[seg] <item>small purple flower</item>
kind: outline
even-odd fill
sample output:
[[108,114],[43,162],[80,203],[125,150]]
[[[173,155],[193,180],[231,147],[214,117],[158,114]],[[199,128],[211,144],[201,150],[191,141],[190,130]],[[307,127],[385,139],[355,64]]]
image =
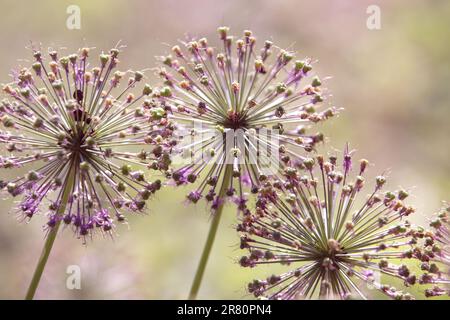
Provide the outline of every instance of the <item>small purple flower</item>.
[[344,155],[343,166],[345,175],[346,174],[351,170],[352,165],[352,161],[351,156],[352,152],[348,150],[349,146],[347,145],[345,149]]
[[187,197],[189,201],[193,202],[191,203],[196,203],[201,199],[202,195],[197,191],[191,191],[188,195]]

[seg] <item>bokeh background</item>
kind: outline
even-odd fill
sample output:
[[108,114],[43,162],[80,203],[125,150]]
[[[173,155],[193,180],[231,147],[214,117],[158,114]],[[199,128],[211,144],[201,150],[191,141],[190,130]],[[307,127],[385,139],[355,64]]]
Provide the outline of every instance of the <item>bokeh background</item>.
[[[155,67],[155,56],[167,53],[170,47],[187,34],[214,37],[218,26],[227,25],[236,36],[246,29],[251,29],[260,41],[271,39],[281,47],[296,48],[300,57],[308,56],[317,59],[316,70],[319,75],[333,77],[325,83],[333,94],[332,103],[345,109],[339,118],[328,122],[321,128],[329,137],[328,147],[342,150],[347,141],[359,154],[376,164],[370,169],[373,175],[388,171],[390,188],[405,187],[413,194],[409,202],[419,208],[415,223],[426,223],[427,217],[441,206],[441,200],[450,199],[450,89],[450,2],[445,0],[415,1],[344,0],[334,1],[269,0],[263,1],[203,1],[199,0],[181,1],[170,0],[158,1],[47,1],[2,1],[0,25],[1,42],[0,82],[8,83],[10,70],[31,56],[26,48],[32,41],[46,47],[67,47],[73,50],[85,46],[96,47],[98,52],[107,50],[121,40],[129,47],[121,57],[121,67],[139,69]],[[98,238],[84,246],[67,230],[59,235],[37,294],[38,299],[116,299],[123,298],[146,299],[186,299],[207,232],[209,216],[204,205],[188,206],[184,204],[185,190],[168,189],[159,193],[151,204],[147,215],[129,217],[129,228],[120,225],[115,240]],[[19,299],[23,297],[44,240],[43,225],[45,220],[38,217],[28,224],[18,223],[16,215],[8,213],[14,202],[4,199],[0,205],[0,298]],[[244,285],[256,276],[267,275],[268,270],[243,270],[235,262],[241,254],[238,248],[238,238],[234,230],[236,214],[230,206],[224,215],[199,297],[207,299],[227,298],[248,299]],[[80,265],[82,278],[82,290],[66,289],[66,268],[70,265]],[[66,7],[77,4],[81,10],[81,30],[71,30],[66,28]],[[366,27],[367,7],[370,3],[381,7],[381,30],[371,30]],[[416,292],[420,295],[423,289],[417,287]]]

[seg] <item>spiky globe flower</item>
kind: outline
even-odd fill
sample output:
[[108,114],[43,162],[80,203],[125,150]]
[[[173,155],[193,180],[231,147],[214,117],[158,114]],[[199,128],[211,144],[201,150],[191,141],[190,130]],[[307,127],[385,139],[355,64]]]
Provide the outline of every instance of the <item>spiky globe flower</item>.
[[417,247],[414,252],[416,257],[422,261],[421,268],[423,272],[418,281],[422,284],[432,285],[432,287],[425,290],[426,297],[433,297],[445,295],[450,295],[450,216],[450,206],[446,203],[434,216],[430,223],[431,231],[426,233],[421,247]]
[[[306,134],[306,128],[333,117],[339,111],[333,107],[321,108],[322,103],[327,96],[321,88],[322,81],[312,74],[312,59],[295,60],[293,52],[277,48],[268,40],[259,48],[251,31],[244,31],[243,37],[236,39],[230,35],[227,27],[218,28],[220,42],[216,45],[211,45],[206,38],[184,42],[173,47],[172,54],[160,58],[163,65],[157,72],[165,83],[157,94],[170,119],[175,122],[178,135],[185,139],[172,151],[190,160],[174,167],[172,179],[176,185],[199,182],[195,190],[189,193],[188,200],[195,203],[203,197],[215,208],[223,201],[219,191],[225,186],[225,196],[233,197],[241,209],[245,207],[244,185],[256,193],[261,182],[269,176],[278,174],[279,169],[289,165],[292,159],[301,157],[302,150],[311,151],[317,143],[323,140],[322,133]],[[224,169],[227,165],[231,168],[231,175]]]
[[381,192],[386,180],[384,176],[377,176],[370,194],[367,198],[362,195],[366,182],[363,176],[368,166],[368,160],[361,160],[355,175],[351,173],[352,166],[351,153],[345,152],[342,165],[338,164],[337,157],[331,156],[327,161],[321,156],[305,159],[295,167],[285,168],[283,180],[268,181],[260,190],[255,210],[244,216],[237,228],[241,235],[241,249],[246,249],[250,253],[239,260],[242,267],[254,267],[260,265],[270,265],[289,266],[287,271],[279,275],[274,274],[263,280],[255,280],[248,284],[248,291],[257,297],[265,297],[271,299],[341,299],[355,298],[367,299],[369,288],[378,290],[392,298],[399,299],[411,299],[411,296],[381,282],[389,278],[402,279],[407,286],[415,284],[416,277],[402,260],[412,257],[411,249],[417,233],[405,218],[415,210],[403,202],[409,194],[404,190],[393,192]]
[[[160,188],[160,180],[149,181],[143,169],[166,170],[169,163],[167,154],[163,153],[167,122],[163,117],[164,111],[151,105],[147,98],[153,90],[147,85],[142,85],[136,96],[132,93],[144,77],[143,71],[123,72],[116,70],[120,48],[112,48],[109,53],[101,53],[96,60],[89,62],[90,48],[83,48],[76,53],[59,57],[58,51],[50,50],[48,62],[39,50],[32,50],[35,61],[30,68],[25,67],[13,72],[13,83],[3,86],[3,92],[9,97],[1,102],[0,117],[3,128],[0,132],[0,142],[10,154],[0,156],[0,168],[23,173],[16,178],[6,179],[4,173],[0,182],[0,188],[14,197],[21,197],[18,209],[25,219],[30,219],[40,211],[48,216],[47,229],[53,228],[61,222],[72,227],[77,235],[84,238],[96,230],[111,234],[114,220],[125,221],[123,210],[134,212],[142,211],[151,194]],[[66,188],[70,191],[65,208],[61,211],[63,192]],[[129,73],[131,77],[122,84],[122,78]]]

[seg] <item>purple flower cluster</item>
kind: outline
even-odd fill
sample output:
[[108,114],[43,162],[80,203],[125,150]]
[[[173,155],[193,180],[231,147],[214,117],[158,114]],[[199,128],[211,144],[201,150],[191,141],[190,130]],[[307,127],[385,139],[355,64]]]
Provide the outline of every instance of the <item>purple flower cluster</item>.
[[386,180],[384,176],[376,177],[372,191],[366,199],[360,195],[366,184],[364,175],[368,165],[368,160],[361,160],[356,176],[351,174],[351,152],[345,152],[341,171],[337,158],[333,155],[327,160],[321,156],[305,159],[295,167],[285,169],[283,179],[266,182],[259,192],[255,210],[244,216],[237,229],[241,234],[241,249],[247,249],[249,254],[240,259],[241,266],[251,268],[262,264],[271,265],[276,264],[290,266],[288,271],[280,275],[273,275],[264,280],[255,280],[248,285],[248,290],[257,297],[264,296],[271,299],[302,299],[306,298],[335,299],[347,299],[351,297],[367,299],[370,289],[375,289],[394,299],[412,299],[411,295],[400,291],[382,282],[385,277],[402,279],[406,286],[414,285],[417,279],[408,266],[401,261],[413,258],[413,244],[424,235],[420,228],[413,228],[406,218],[416,210],[404,204],[409,192],[404,190],[381,192]]
[[423,238],[423,241],[419,242],[414,251],[415,256],[421,261],[421,269],[423,272],[419,280],[420,284],[432,286],[425,290],[426,297],[433,297],[446,295],[450,297],[450,220],[449,216],[450,210],[450,206],[446,203],[434,216],[430,223],[431,230],[428,230]]
[[[146,200],[162,186],[160,179],[148,180],[146,169],[166,171],[170,163],[169,154],[165,151],[166,137],[171,131],[164,116],[164,111],[152,103],[150,96],[152,88],[145,84],[136,96],[132,93],[144,77],[143,71],[123,72],[117,70],[120,48],[112,48],[109,53],[101,53],[98,57],[98,66],[92,66],[89,62],[90,48],[83,48],[76,53],[59,57],[58,51],[50,50],[47,62],[40,50],[32,50],[35,61],[30,67],[21,68],[13,73],[13,83],[4,85],[3,92],[9,97],[2,101],[0,107],[0,119],[3,129],[0,133],[0,142],[10,154],[0,157],[0,169],[28,170],[25,174],[13,179],[0,181],[0,188],[14,197],[22,196],[18,210],[24,218],[30,219],[40,211],[48,216],[47,227],[52,228],[61,222],[73,228],[77,236],[84,238],[97,229],[109,234],[113,228],[113,220],[124,221],[123,209],[138,213],[144,209]],[[129,72],[130,77],[122,86],[122,80]]]
[[[339,111],[335,107],[321,108],[327,92],[321,88],[322,82],[318,77],[312,75],[313,61],[308,58],[296,60],[292,52],[279,49],[270,41],[265,41],[261,48],[257,50],[257,42],[251,31],[245,31],[242,37],[236,39],[230,35],[228,27],[218,28],[220,41],[217,46],[209,44],[207,38],[191,39],[173,47],[171,54],[161,57],[162,66],[157,72],[164,82],[157,95],[161,105],[168,114],[168,118],[174,122],[178,133],[185,140],[173,149],[173,154],[189,160],[184,162],[173,161],[172,183],[176,185],[195,183],[197,187],[186,196],[194,204],[204,197],[215,210],[226,197],[232,198],[243,210],[246,201],[245,190],[257,192],[260,185],[270,176],[275,176],[294,159],[302,158],[301,150],[312,151],[316,143],[323,141],[323,134],[306,134],[307,127],[331,118]],[[260,151],[269,149],[275,151],[263,157]],[[264,171],[260,160],[268,162],[268,169]],[[226,175],[225,166],[231,167],[231,174]]]
[[[296,59],[293,52],[279,48],[267,40],[258,48],[253,32],[246,30],[238,39],[231,36],[227,27],[219,27],[219,43],[212,44],[205,38],[191,38],[172,47],[171,53],[160,57],[157,72],[164,84],[154,89],[148,84],[140,85],[145,77],[144,71],[118,71],[120,47],[100,53],[95,64],[90,60],[91,48],[82,48],[76,53],[62,55],[55,50],[49,50],[47,59],[38,49],[33,48],[34,63],[13,71],[13,81],[2,88],[7,98],[0,102],[0,145],[6,152],[0,156],[0,169],[13,171],[15,178],[0,178],[0,192],[19,198],[17,210],[22,219],[29,220],[40,212],[48,217],[46,228],[56,235],[59,225],[65,225],[84,241],[97,230],[104,235],[113,235],[114,221],[125,222],[124,212],[145,212],[147,200],[164,185],[193,185],[186,200],[193,204],[205,199],[215,215],[191,294],[196,296],[225,201],[229,198],[239,211],[240,248],[248,253],[238,260],[242,267],[253,268],[259,265],[286,267],[288,271],[248,283],[248,291],[256,297],[275,299],[368,299],[372,289],[394,299],[410,300],[412,296],[387,284],[392,280],[399,280],[407,287],[423,283],[426,297],[441,296],[450,292],[450,207],[444,206],[430,223],[431,230],[413,226],[407,219],[416,210],[404,202],[409,195],[406,190],[383,191],[387,178],[380,174],[369,184],[364,177],[370,163],[364,159],[354,166],[352,152],[345,148],[341,162],[334,156],[313,155],[317,144],[325,140],[323,133],[309,133],[309,129],[337,115],[340,110],[333,106],[325,106],[329,94],[314,71],[311,58]],[[367,184],[372,185],[368,197],[362,196]],[[54,237],[49,236],[45,250],[50,250]],[[412,272],[422,270],[418,277]]]

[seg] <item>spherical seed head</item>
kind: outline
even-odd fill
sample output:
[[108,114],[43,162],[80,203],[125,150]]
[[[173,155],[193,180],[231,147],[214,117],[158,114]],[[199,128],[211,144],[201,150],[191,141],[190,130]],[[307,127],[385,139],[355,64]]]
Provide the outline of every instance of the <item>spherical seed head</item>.
[[[137,70],[127,84],[121,84],[124,73],[117,71],[119,48],[113,48],[109,54],[101,53],[96,67],[93,62],[88,61],[93,52],[88,48],[82,48],[79,52],[59,58],[56,51],[49,52],[49,62],[39,51],[34,53],[35,61],[30,68],[23,68],[14,75],[14,83],[4,87],[3,92],[10,98],[1,104],[0,115],[0,141],[10,153],[0,156],[0,169],[28,168],[28,173],[0,184],[0,189],[15,197],[22,197],[18,210],[22,217],[28,220],[41,211],[48,214],[47,228],[53,228],[60,220],[84,240],[96,230],[111,234],[114,216],[119,221],[125,221],[122,211],[141,212],[149,196],[146,190],[153,194],[159,186],[148,180],[143,171],[135,169],[154,163],[153,170],[167,171],[168,139],[172,130],[159,109],[154,110],[154,104],[142,103],[153,92],[147,84],[141,94],[138,90],[135,95],[131,92],[144,77],[143,72]],[[63,207],[63,193],[70,194]]]
[[[312,60],[304,59],[301,69],[294,60],[294,52],[279,49],[267,40],[261,49],[257,49],[257,42],[250,30],[243,31],[243,37],[232,41],[228,27],[218,27],[219,43],[191,39],[171,49],[180,60],[175,60],[168,56],[161,57],[162,67],[157,71],[165,84],[157,90],[161,105],[167,112],[167,118],[172,120],[180,138],[172,152],[190,155],[190,163],[177,166],[174,162],[174,172],[178,178],[174,184],[178,185],[188,183],[187,176],[194,171],[198,176],[199,185],[196,191],[202,195],[213,194],[223,198],[219,189],[233,185],[241,198],[247,189],[257,190],[261,183],[260,175],[277,176],[286,166],[294,166],[294,161],[302,160],[305,153],[313,151],[316,144],[322,142],[324,138],[322,134],[309,134],[305,129],[328,119],[337,114],[338,110],[333,107],[325,109],[321,107],[327,95],[320,79],[312,74]],[[212,176],[219,182],[211,189],[205,182]],[[225,177],[225,166],[231,166],[231,174]],[[265,150],[274,150],[269,156]],[[208,164],[204,162],[207,153]],[[190,135],[194,131],[199,134]],[[186,148],[193,152],[185,152]],[[239,204],[241,199],[235,199]]]
[[[244,249],[250,251],[244,260],[244,267],[254,267],[260,264],[272,265],[277,264],[289,266],[289,270],[277,277],[275,282],[263,281],[249,287],[254,295],[275,299],[319,298],[324,299],[348,299],[349,295],[365,299],[369,292],[360,284],[365,283],[394,299],[408,299],[412,297],[390,287],[387,289],[373,273],[378,272],[382,275],[381,279],[392,277],[402,279],[407,286],[416,283],[416,277],[405,263],[398,265],[399,260],[414,257],[408,254],[412,247],[411,241],[420,237],[419,233],[412,232],[412,227],[405,218],[406,207],[398,197],[386,202],[379,201],[376,195],[379,190],[378,182],[373,180],[367,199],[362,193],[369,183],[361,184],[364,179],[359,167],[354,175],[349,165],[352,159],[351,152],[345,152],[341,167],[334,156],[328,161],[320,155],[315,160],[307,159],[297,169],[286,169],[282,181],[269,179],[259,191],[255,210],[244,217],[237,229],[246,240]],[[254,250],[267,252],[264,256],[255,255]],[[392,192],[398,196],[402,191]],[[378,220],[383,220],[384,224],[379,224]]]

